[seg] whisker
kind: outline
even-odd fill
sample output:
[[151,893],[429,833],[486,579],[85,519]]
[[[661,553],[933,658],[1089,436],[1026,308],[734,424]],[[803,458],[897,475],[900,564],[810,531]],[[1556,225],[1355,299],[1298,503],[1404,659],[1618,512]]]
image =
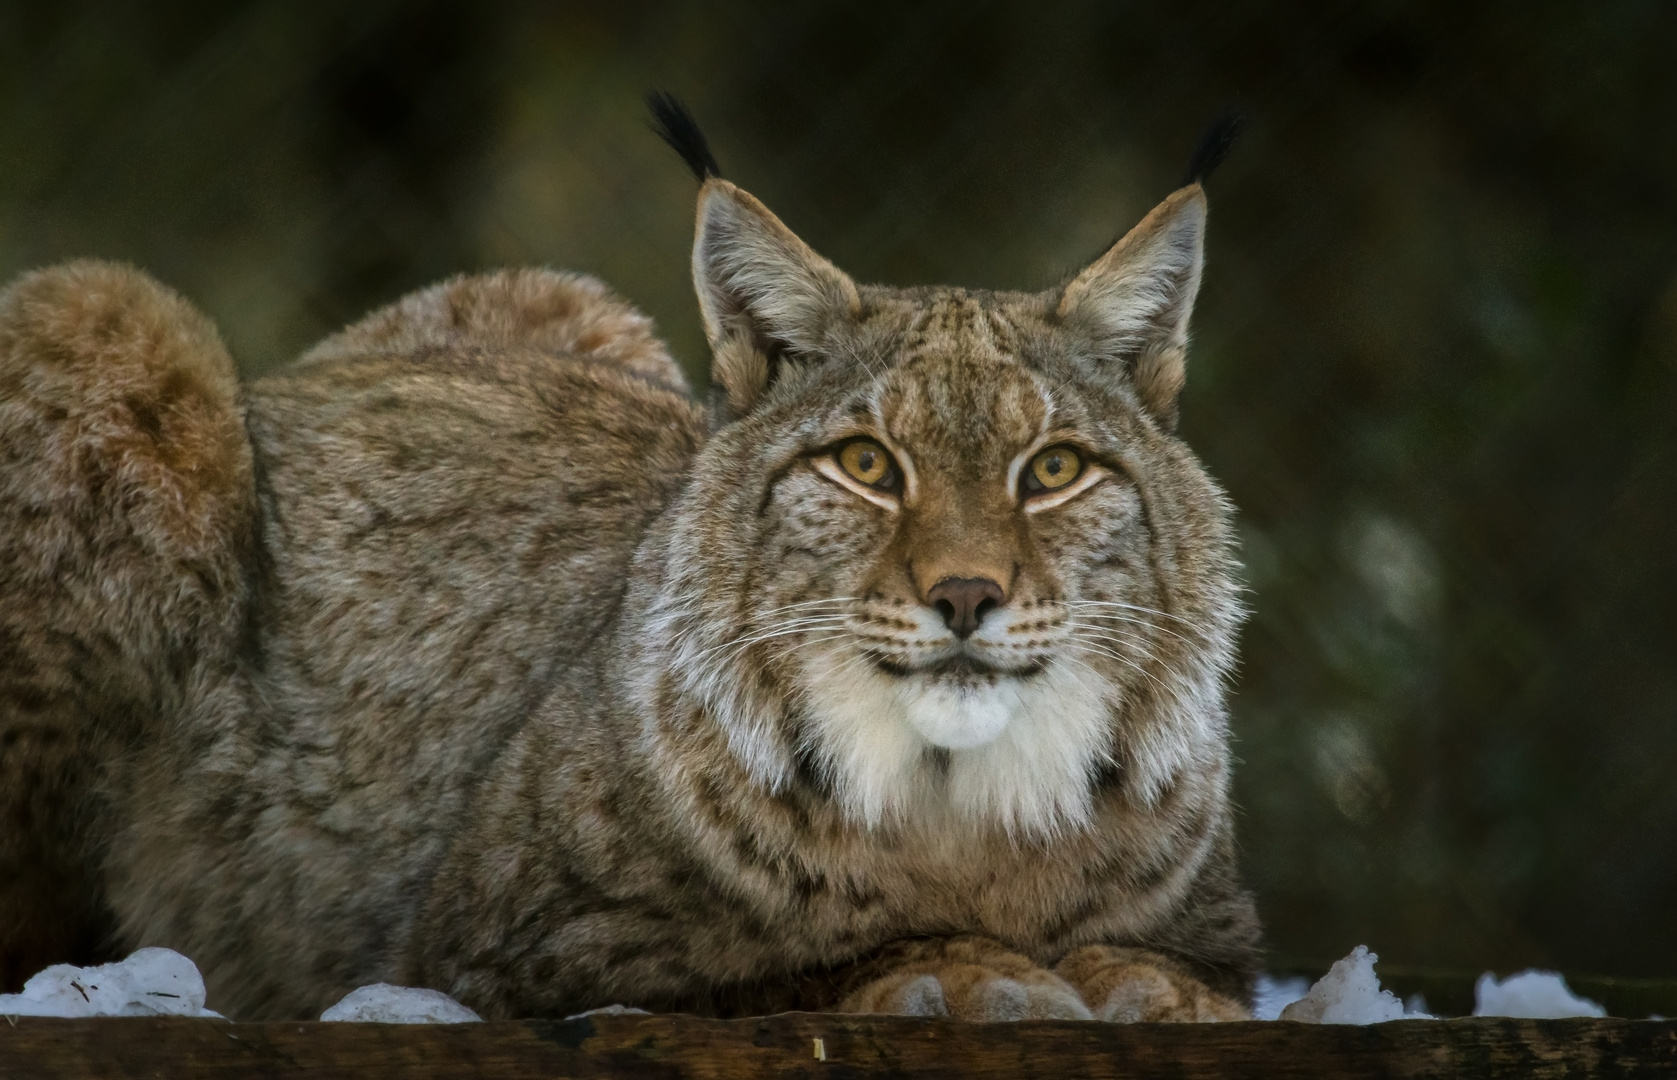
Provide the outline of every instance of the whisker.
[[[748,613],[748,617],[754,621],[759,621],[784,612],[831,605],[849,604],[862,598],[852,596],[840,596],[816,599],[778,606],[765,611]],[[691,605],[684,604],[672,610],[672,615],[682,618],[701,618],[698,622],[677,631],[671,640],[671,644],[678,647],[684,645],[689,638],[711,628],[702,621],[701,612]]]
[[748,633],[746,637],[730,639],[701,650],[696,658],[702,660],[722,650],[738,651],[757,643],[779,637],[818,630],[841,630],[849,619],[849,615],[829,615],[807,616],[796,619],[783,621],[772,626]]
[[[1069,666],[1064,670],[1085,692],[1089,693],[1103,704],[1109,704],[1106,689],[1098,689],[1090,687],[1077,673],[1073,667]],[[1055,657],[1065,660],[1093,676],[1105,687],[1110,688],[1111,683],[1091,666],[1076,656]]]
[[1082,624],[1074,624],[1070,638],[1092,639],[1106,641],[1137,653],[1149,661],[1155,663],[1162,663],[1163,659],[1149,647],[1149,643],[1124,633],[1116,628]]
[[[807,636],[805,640],[794,642],[782,655],[789,657],[817,642],[825,639],[825,635],[839,633],[836,628],[820,628],[806,632]],[[746,654],[746,645],[726,654],[698,657],[695,662],[716,666],[720,666],[733,663]]]
[[744,629],[737,632],[738,636],[728,638],[718,643],[719,647],[748,641],[760,635],[771,635],[784,631],[810,626],[844,624],[850,617],[842,614],[802,616],[792,619],[786,619],[764,626]]
[[1174,637],[1186,644],[1194,645],[1198,643],[1167,627],[1145,622],[1132,616],[1137,614],[1154,616],[1169,621],[1202,638],[1207,636],[1203,628],[1178,615],[1149,607],[1113,601],[1079,600],[1069,600],[1062,602],[1069,608],[1098,609],[1116,609],[1127,614],[1119,614],[1112,610],[1105,610],[1098,613],[1090,613],[1092,617],[1122,620],[1137,625],[1144,625]]
[[1072,648],[1080,651],[1104,655],[1124,665],[1151,682],[1162,692],[1174,700],[1177,692],[1157,676],[1130,657],[1108,648],[1080,640],[1076,640],[1071,643]]
[[1070,632],[1074,635],[1099,637],[1121,642],[1127,647],[1146,653],[1151,659],[1158,659],[1153,650],[1156,642],[1149,640],[1148,636],[1142,632],[1152,628],[1144,626],[1137,627],[1133,624],[1123,624],[1115,625],[1099,623],[1092,623],[1073,620],[1070,625]]
[[855,602],[861,599],[860,597],[832,597],[785,605],[755,613],[756,617],[761,618],[781,612],[823,605]]

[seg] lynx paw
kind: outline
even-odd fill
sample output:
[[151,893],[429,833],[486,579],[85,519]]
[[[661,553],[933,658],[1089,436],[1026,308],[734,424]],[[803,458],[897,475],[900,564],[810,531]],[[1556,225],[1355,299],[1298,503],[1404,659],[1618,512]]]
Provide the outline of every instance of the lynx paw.
[[1054,970],[1080,991],[1084,1000],[1092,1004],[1095,1019],[1114,1022],[1201,1022],[1251,1020],[1250,1011],[1238,1002],[1207,987],[1197,979],[1180,971],[1162,956],[1142,950],[1102,946],[1091,946],[1071,952]]
[[1034,1019],[1091,1019],[1091,1014],[1074,987],[1060,977],[1027,959],[991,943],[969,940],[933,943],[909,952],[887,973],[850,994],[840,1006],[841,1011],[953,1017],[957,1019],[983,1022]]

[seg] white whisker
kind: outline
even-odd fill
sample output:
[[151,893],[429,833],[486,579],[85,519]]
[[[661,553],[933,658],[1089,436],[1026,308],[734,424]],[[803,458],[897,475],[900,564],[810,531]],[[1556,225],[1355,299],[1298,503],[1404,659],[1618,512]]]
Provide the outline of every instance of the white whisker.
[[1085,641],[1074,641],[1070,647],[1077,650],[1106,656],[1121,663],[1152,683],[1163,693],[1174,700],[1177,694],[1171,687],[1157,676],[1130,657],[1109,648]]
[[[1197,642],[1171,629],[1134,617],[1138,615],[1153,616],[1170,622],[1200,637],[1204,638],[1204,631],[1194,623],[1178,615],[1148,607],[1113,601],[1081,600],[1069,600],[1064,602],[1067,607],[1073,609],[1085,609],[1085,613],[1090,617],[1120,620],[1134,625],[1145,626],[1176,638],[1185,644],[1197,646]],[[1104,609],[1097,612],[1086,609]]]
[[730,639],[701,651],[695,659],[703,660],[720,651],[736,652],[757,643],[791,635],[819,630],[838,630],[843,628],[849,617],[845,615],[807,616],[799,619],[784,621],[741,638]]

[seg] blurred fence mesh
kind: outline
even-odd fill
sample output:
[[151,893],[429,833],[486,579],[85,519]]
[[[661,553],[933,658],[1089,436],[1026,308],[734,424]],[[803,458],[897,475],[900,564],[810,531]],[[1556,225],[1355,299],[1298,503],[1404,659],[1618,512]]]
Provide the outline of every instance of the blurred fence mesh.
[[260,375],[372,306],[448,274],[508,263],[544,263],[594,272],[653,314],[696,379],[705,358],[687,281],[693,183],[644,126],[642,93],[659,86],[684,96],[709,131],[725,169],[824,253],[863,280],[1040,288],[1092,255],[1174,186],[1199,126],[1232,100],[1250,117],[1248,136],[1210,186],[1213,224],[1183,431],[1239,503],[1254,613],[1234,701],[1244,859],[1279,956],[1327,959],[1365,941],[1393,962],[1505,969],[1532,964],[1633,975],[1677,973],[1677,558],[1677,139],[1677,9],[1666,3],[1111,3],[745,4],[258,3],[0,5],[0,268],[6,275],[77,254],[128,259],[180,289],[216,318],[247,375]]

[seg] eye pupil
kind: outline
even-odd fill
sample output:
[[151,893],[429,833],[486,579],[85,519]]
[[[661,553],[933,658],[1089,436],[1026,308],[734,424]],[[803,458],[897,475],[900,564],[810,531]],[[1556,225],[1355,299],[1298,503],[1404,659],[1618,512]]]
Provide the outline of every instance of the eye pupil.
[[893,464],[888,454],[878,445],[870,442],[856,441],[843,446],[837,455],[839,464],[853,479],[867,485],[887,489],[894,484]]
[[1070,484],[1081,474],[1081,460],[1075,452],[1061,448],[1041,452],[1031,463],[1031,474],[1029,483],[1035,485],[1037,490],[1062,488]]

